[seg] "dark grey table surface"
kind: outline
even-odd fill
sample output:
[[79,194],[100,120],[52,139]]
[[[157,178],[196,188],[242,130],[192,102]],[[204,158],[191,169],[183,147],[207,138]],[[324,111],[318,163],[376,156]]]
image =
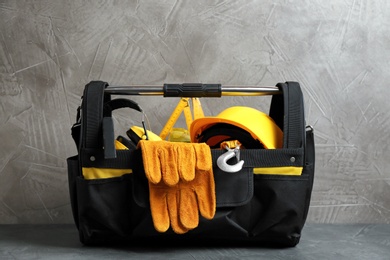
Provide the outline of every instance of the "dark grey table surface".
[[325,224],[306,224],[302,233],[302,238],[299,244],[293,248],[245,247],[231,247],[182,246],[178,247],[174,245],[156,245],[108,247],[90,247],[84,246],[79,242],[77,230],[74,225],[0,225],[0,259],[124,259],[176,259],[180,260],[187,259],[314,259],[318,260],[327,259],[368,259],[372,260],[379,259],[390,259],[390,225],[382,224],[353,224],[347,225]]

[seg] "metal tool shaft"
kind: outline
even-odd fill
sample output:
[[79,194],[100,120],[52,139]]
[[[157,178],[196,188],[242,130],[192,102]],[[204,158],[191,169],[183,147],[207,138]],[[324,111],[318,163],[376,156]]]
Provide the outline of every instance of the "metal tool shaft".
[[[272,95],[281,93],[277,86],[242,86],[226,85],[221,87],[221,96],[251,96]],[[164,87],[156,85],[132,85],[128,86],[108,86],[105,91],[107,93],[117,95],[140,95],[159,96],[164,95]]]

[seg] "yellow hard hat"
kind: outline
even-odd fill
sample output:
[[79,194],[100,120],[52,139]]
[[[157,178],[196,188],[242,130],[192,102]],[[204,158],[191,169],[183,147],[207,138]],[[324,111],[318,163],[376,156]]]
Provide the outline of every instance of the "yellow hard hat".
[[254,108],[242,106],[234,106],[226,109],[216,116],[214,117],[205,117],[194,120],[190,127],[191,142],[204,142],[205,138],[202,138],[207,130],[213,129],[212,137],[207,137],[205,142],[211,146],[215,145],[220,142],[229,139],[236,139],[242,143],[246,143],[239,139],[242,135],[237,133],[237,129],[247,133],[251,140],[247,144],[251,142],[260,142],[264,148],[271,149],[282,148],[283,144],[283,133],[270,116]]

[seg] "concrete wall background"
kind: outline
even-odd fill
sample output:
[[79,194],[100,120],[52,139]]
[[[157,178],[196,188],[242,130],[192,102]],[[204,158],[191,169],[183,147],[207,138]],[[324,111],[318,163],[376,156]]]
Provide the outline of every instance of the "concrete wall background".
[[[389,118],[390,75],[389,71],[390,51],[390,2],[383,0],[372,1],[356,0],[303,1],[283,0],[269,2],[261,1],[184,1],[176,0],[154,1],[97,1],[1,0],[0,8],[0,223],[72,223],[67,184],[66,158],[77,152],[70,133],[84,85],[91,80],[104,80],[113,85],[153,84],[193,82],[218,83],[233,85],[272,85],[289,80],[300,82],[304,92],[307,123],[315,127],[317,165],[314,190],[308,221],[322,223],[390,223]],[[147,113],[153,130],[158,134],[177,101],[173,99],[134,97]],[[267,111],[267,100],[236,98],[202,101],[205,114],[212,115],[233,104],[249,104]],[[140,115],[127,110],[116,113],[116,130],[120,132],[134,124],[139,124]]]

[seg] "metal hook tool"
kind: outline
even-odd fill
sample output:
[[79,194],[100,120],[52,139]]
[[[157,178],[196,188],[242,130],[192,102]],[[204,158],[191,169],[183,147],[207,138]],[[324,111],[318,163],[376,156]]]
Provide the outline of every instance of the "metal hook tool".
[[[235,147],[237,148],[232,149],[226,146],[227,152],[218,157],[217,162],[218,167],[222,170],[226,172],[237,172],[241,170],[243,166],[244,162],[243,160],[240,160],[240,153],[239,146]],[[237,159],[237,163],[232,165],[227,163],[227,161],[235,156]]]

